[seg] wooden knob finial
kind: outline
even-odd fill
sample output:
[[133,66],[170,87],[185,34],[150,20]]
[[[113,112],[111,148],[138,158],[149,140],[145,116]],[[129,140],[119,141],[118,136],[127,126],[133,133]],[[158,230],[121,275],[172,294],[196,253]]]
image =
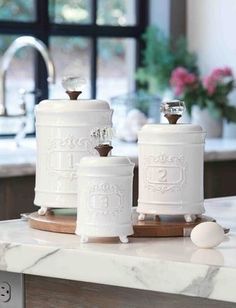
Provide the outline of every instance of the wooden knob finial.
[[68,95],[71,101],[72,100],[77,100],[78,96],[83,92],[81,91],[66,91],[66,92]]
[[95,147],[95,148],[101,157],[107,157],[109,153],[113,148],[111,145],[107,144],[101,144]]

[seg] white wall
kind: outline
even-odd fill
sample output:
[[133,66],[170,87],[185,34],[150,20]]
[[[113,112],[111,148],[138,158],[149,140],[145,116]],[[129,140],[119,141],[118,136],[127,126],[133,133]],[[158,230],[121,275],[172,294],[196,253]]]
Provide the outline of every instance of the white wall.
[[[233,69],[236,78],[236,0],[187,0],[187,36],[189,49],[196,52],[198,56],[200,70],[203,75],[208,74],[213,68],[227,65]],[[236,124],[224,124],[224,137],[236,137]],[[236,90],[230,96],[230,100],[231,104],[236,105]]]
[[187,5],[187,36],[189,44],[189,48],[197,52],[199,59],[199,64],[203,74],[209,73],[209,72],[213,67],[227,65],[233,68],[236,75],[236,0],[188,0]]

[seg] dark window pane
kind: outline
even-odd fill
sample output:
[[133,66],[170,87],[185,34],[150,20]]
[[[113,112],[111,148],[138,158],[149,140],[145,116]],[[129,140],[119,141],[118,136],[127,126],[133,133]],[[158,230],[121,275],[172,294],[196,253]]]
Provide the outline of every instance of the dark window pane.
[[24,22],[35,21],[35,0],[0,0],[0,20],[11,21],[22,21]]
[[49,0],[50,16],[50,20],[55,23],[70,23],[87,24],[91,22],[91,0]]
[[98,68],[97,91],[97,97],[108,100],[112,97],[117,95],[124,94],[133,90],[134,88],[135,55],[135,39],[99,39],[98,44]]
[[56,70],[56,85],[51,86],[50,93],[50,98],[66,98],[68,97],[63,88],[61,84],[62,77],[68,75],[78,75],[86,79],[87,83],[85,87],[82,89],[82,93],[79,98],[89,98],[90,96],[90,40],[86,38],[76,37],[50,37],[50,48],[51,54],[53,58]]
[[122,26],[133,25],[136,23],[135,12],[135,0],[98,0],[97,25],[107,25]]
[[[27,91],[33,91],[35,86],[34,81],[34,50],[29,47],[24,47],[17,52],[14,56],[10,63],[9,67],[7,71],[6,84],[6,106],[9,114],[13,115],[21,113],[20,103],[21,101],[20,93],[20,89],[24,89]],[[14,134],[19,131],[25,118],[21,117],[12,118],[0,117],[0,134]],[[31,93],[25,96],[25,100],[27,107],[27,133],[30,133],[34,131],[34,97]],[[17,36],[0,35],[0,62],[2,61],[2,57],[5,51],[10,44]]]

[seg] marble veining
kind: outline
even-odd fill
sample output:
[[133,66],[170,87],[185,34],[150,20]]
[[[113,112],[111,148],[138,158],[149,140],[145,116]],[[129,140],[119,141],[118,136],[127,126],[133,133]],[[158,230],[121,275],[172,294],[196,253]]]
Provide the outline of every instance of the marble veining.
[[236,197],[207,200],[205,204],[208,215],[214,216],[223,226],[231,228],[231,233],[220,246],[215,249],[197,249],[189,238],[148,238],[131,238],[129,244],[120,244],[118,239],[111,239],[95,240],[87,244],[81,244],[78,236],[52,233],[31,229],[26,221],[16,220],[0,222],[0,270],[37,275],[105,284],[186,295],[232,302],[236,303],[236,295],[235,291],[236,279],[236,224],[235,220],[236,204]]
[[191,282],[192,283],[186,287],[181,293],[183,294],[187,294],[195,296],[204,297],[209,298],[211,294],[214,289],[214,279],[219,271],[219,267],[217,267],[209,266],[207,272],[205,276],[196,278]]
[[32,268],[36,266],[45,259],[53,255],[59,251],[61,250],[59,249],[54,249],[53,251],[49,252],[36,260],[34,263],[28,266],[21,271],[23,273],[27,272],[28,271]]

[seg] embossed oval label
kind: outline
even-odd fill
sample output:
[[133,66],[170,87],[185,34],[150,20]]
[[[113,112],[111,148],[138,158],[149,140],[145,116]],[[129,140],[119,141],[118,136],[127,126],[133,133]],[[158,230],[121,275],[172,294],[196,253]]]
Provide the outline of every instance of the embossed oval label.
[[159,192],[164,193],[168,191],[180,191],[183,185],[186,180],[186,172],[187,166],[183,155],[179,155],[175,156],[164,154],[166,153],[162,153],[156,156],[148,156],[144,158],[145,178],[145,188],[150,191],[155,192]]
[[183,173],[181,168],[177,166],[148,166],[147,169],[147,181],[152,184],[163,184],[161,183],[170,184],[177,184],[181,182],[183,178]]

